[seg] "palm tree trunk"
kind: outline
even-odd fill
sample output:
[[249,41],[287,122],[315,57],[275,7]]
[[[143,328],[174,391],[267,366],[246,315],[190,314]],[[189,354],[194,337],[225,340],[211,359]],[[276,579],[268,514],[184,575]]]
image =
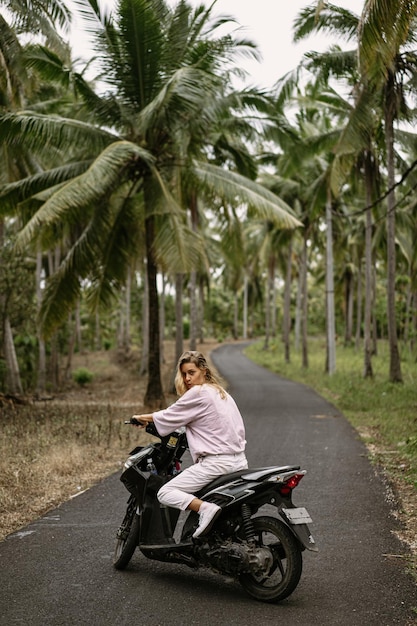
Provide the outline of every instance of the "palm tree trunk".
[[[44,393],[46,386],[46,350],[45,341],[41,331],[40,323],[37,322],[38,354],[37,376],[36,387],[37,392],[40,394]],[[42,300],[42,291],[41,287],[42,275],[42,251],[39,249],[36,256],[36,288],[37,308],[39,312]]]
[[3,324],[3,333],[4,353],[6,368],[6,390],[12,394],[22,394],[23,392],[18,362],[15,349],[13,338],[12,330],[9,317],[6,315]]
[[58,334],[55,332],[50,341],[50,348],[49,371],[49,382],[53,389],[59,389],[61,379],[60,374],[60,358],[59,349]]
[[284,292],[283,328],[283,338],[285,354],[285,362],[290,364],[290,341],[291,319],[291,289],[292,267],[292,238],[290,238],[288,247],[286,272]]
[[350,345],[352,343],[353,329],[353,293],[354,279],[352,270],[350,266],[347,266],[345,273],[345,335],[344,342],[346,346]]
[[298,276],[297,287],[296,304],[295,311],[294,334],[294,347],[296,352],[298,352],[300,346],[301,324],[302,295],[302,264],[303,252],[301,252],[300,257],[299,269]]
[[[144,398],[144,404],[151,409],[162,408],[165,402],[161,378],[160,347],[159,308],[159,301],[157,287],[157,268],[154,256],[155,228],[154,216],[146,217],[145,224],[146,251],[147,259],[147,275],[149,306],[148,312],[149,334],[148,378],[147,388]],[[146,202],[146,192],[145,194],[145,204]]]
[[372,200],[372,174],[370,164],[370,154],[365,155],[365,177],[366,197],[367,207],[365,215],[366,222],[365,229],[365,301],[364,324],[364,369],[363,374],[365,378],[373,377],[372,356],[371,330],[372,318],[372,293],[373,289],[372,280],[372,211],[370,207]]
[[[50,347],[49,370],[49,382],[53,389],[58,389],[60,384],[60,362],[59,345],[57,333],[54,333],[49,343]],[[49,275],[52,276],[56,271],[60,264],[61,254],[61,249],[59,245],[57,245],[54,250],[48,251],[48,259]]]
[[198,307],[198,335],[199,341],[202,345],[204,342],[204,312],[205,306],[204,287],[202,283],[200,283],[198,290],[199,297],[198,302],[199,306]]
[[300,282],[300,323],[302,354],[302,368],[307,369],[309,364],[308,353],[308,332],[307,328],[308,316],[308,304],[307,281],[308,248],[307,244],[310,228],[305,228],[303,239],[303,245],[301,257]]
[[[190,294],[190,350],[197,350],[198,320],[197,291],[197,272],[193,270],[190,276],[190,288],[189,286]],[[189,203],[191,219],[191,227],[194,232],[198,232],[198,214],[197,197],[196,193],[193,193]]]
[[275,273],[274,269],[274,275],[272,279],[271,290],[271,296],[272,300],[271,305],[271,335],[274,339],[276,337],[277,315],[277,305],[276,288]]
[[165,275],[162,275],[162,291],[160,297],[160,304],[159,308],[160,314],[159,320],[160,336],[160,360],[161,364],[165,362],[164,349],[165,321],[165,298],[166,280]]
[[190,339],[189,343],[190,347],[190,350],[197,350],[197,335],[198,319],[197,296],[197,272],[192,270],[190,277],[189,294],[190,292]]
[[378,337],[377,316],[374,309],[375,302],[377,289],[376,286],[377,282],[376,277],[376,268],[372,266],[372,302],[371,306],[372,310],[372,321],[371,325],[372,329],[372,356],[378,356]]
[[176,337],[175,346],[176,362],[178,361],[183,351],[183,285],[184,275],[177,272],[175,282],[175,290],[176,294],[175,299],[175,308],[176,328],[175,339]]
[[275,270],[275,264],[272,256],[269,260],[268,273],[266,283],[265,306],[265,337],[264,348],[266,351],[269,347],[269,342],[271,335],[271,327],[272,317],[271,313],[273,290],[273,285]]
[[394,76],[390,74],[386,89],[385,108],[385,133],[387,157],[387,167],[388,189],[390,190],[387,197],[387,309],[388,335],[390,359],[389,368],[389,376],[390,382],[402,382],[401,364],[398,346],[396,319],[395,292],[396,266],[396,243],[395,238],[396,234],[395,189],[394,138],[394,101],[393,97],[395,88],[394,85]]
[[359,350],[360,346],[362,322],[362,279],[363,281],[362,272],[362,257],[360,257],[358,263],[357,270],[357,274],[358,278],[356,288],[356,323],[355,342],[355,346],[356,350]]
[[406,295],[405,318],[403,336],[404,344],[407,345],[409,341],[411,318],[412,294],[412,268],[410,263],[408,268],[408,272],[407,272],[409,280],[406,291]]
[[101,336],[100,314],[98,310],[96,310],[95,315],[95,331],[94,344],[94,348],[96,351],[100,351],[102,347]]
[[236,341],[238,338],[238,328],[239,306],[239,296],[237,292],[234,295],[234,306],[233,327],[233,337]]
[[412,330],[410,342],[410,347],[411,351],[414,351],[414,348],[416,343],[415,339],[417,332],[417,291],[414,291],[412,301],[412,315],[411,326]]
[[326,313],[327,327],[326,331],[327,343],[327,357],[326,370],[329,375],[333,374],[336,369],[336,354],[335,331],[334,287],[333,266],[333,245],[332,222],[332,204],[331,193],[329,189],[326,205],[326,223],[327,227],[326,234]]
[[82,353],[83,351],[82,333],[81,328],[81,318],[80,301],[78,298],[75,311],[75,317],[76,337],[76,341],[79,353]]
[[[175,276],[175,353],[175,362],[177,364],[183,351],[183,344],[184,340],[183,331],[183,287],[184,275],[178,272]],[[172,393],[175,393],[175,382],[176,368],[174,368],[172,372],[170,386]]]
[[68,322],[69,338],[68,343],[66,364],[64,372],[64,380],[67,381],[71,379],[71,375],[73,359],[74,352],[76,341],[76,322],[72,320],[72,313],[69,313],[68,318]]
[[147,276],[145,275],[144,281],[143,292],[142,305],[141,309],[142,323],[142,343],[141,358],[139,370],[139,375],[143,376],[148,373],[149,349],[149,309],[148,286]]
[[126,289],[125,308],[126,308],[125,315],[125,325],[124,348],[129,352],[131,345],[131,301],[132,279],[132,269],[130,265],[127,271],[126,285]]
[[246,273],[245,272],[244,279],[244,283],[243,306],[243,339],[247,339],[248,337],[248,278]]
[[[3,349],[6,372],[6,388],[9,392],[14,394],[23,392],[22,383],[20,376],[19,365],[16,354],[16,351],[13,339],[13,334],[12,329],[7,311],[6,299],[4,295],[0,293],[0,319],[2,322]],[[0,218],[0,251],[4,245],[4,221]]]

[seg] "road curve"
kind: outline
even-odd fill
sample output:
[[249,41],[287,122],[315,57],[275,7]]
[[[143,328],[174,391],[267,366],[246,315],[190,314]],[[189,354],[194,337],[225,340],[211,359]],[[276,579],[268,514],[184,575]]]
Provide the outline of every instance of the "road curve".
[[376,626],[409,625],[417,623],[413,607],[417,605],[415,584],[405,572],[405,549],[393,532],[397,527],[392,494],[367,460],[366,450],[347,421],[334,407],[308,388],[278,377],[248,360],[242,353],[243,343],[221,347],[213,353],[213,361],[228,383],[245,419],[248,443],[247,452],[250,465],[299,464],[309,472],[294,493],[295,504],[306,506],[313,518],[311,528],[319,548],[319,554],[304,552],[304,570],[298,589],[278,606],[259,603],[247,596],[237,583],[208,571],[149,561],[136,552],[127,571],[117,573],[111,565],[116,530],[122,518],[127,495],[116,474],[10,536],[0,544],[0,625],[50,626],[73,625],[122,626],[137,623],[149,626],[228,625],[251,626],[255,623],[312,626]]

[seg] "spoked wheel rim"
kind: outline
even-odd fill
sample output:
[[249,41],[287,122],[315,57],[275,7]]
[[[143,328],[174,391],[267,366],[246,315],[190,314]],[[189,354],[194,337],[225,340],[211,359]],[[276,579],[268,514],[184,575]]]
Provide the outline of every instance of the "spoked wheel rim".
[[136,506],[134,502],[129,505],[129,506],[124,519],[118,533],[113,560],[113,564],[116,569],[124,569],[128,564],[138,544],[140,523],[140,519],[136,512]]
[[257,599],[266,602],[277,602],[289,596],[294,590],[299,582],[302,571],[302,556],[300,547],[297,540],[285,524],[279,520],[269,517],[259,517],[253,519],[255,534],[255,539],[258,547],[267,549],[273,557],[272,565],[267,572],[257,573],[255,572],[240,574],[239,581],[248,593]]

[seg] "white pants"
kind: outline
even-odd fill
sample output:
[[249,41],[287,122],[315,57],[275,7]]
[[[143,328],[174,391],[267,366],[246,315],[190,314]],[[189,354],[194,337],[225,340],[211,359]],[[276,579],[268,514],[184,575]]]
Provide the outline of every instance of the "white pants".
[[157,493],[157,497],[160,503],[170,507],[185,510],[195,497],[193,493],[200,490],[213,480],[223,475],[248,468],[247,460],[244,452],[233,454],[223,454],[209,455],[203,458],[200,458],[198,462],[184,470],[165,484]]

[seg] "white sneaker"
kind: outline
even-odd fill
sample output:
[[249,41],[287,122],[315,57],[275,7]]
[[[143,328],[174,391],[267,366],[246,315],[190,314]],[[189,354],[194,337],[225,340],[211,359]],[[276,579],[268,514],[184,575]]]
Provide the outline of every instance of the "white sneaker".
[[212,526],[214,522],[220,514],[222,509],[217,505],[213,503],[207,502],[203,502],[200,508],[199,513],[200,518],[199,520],[199,524],[196,530],[193,535],[193,538],[196,538],[205,533],[209,531]]

